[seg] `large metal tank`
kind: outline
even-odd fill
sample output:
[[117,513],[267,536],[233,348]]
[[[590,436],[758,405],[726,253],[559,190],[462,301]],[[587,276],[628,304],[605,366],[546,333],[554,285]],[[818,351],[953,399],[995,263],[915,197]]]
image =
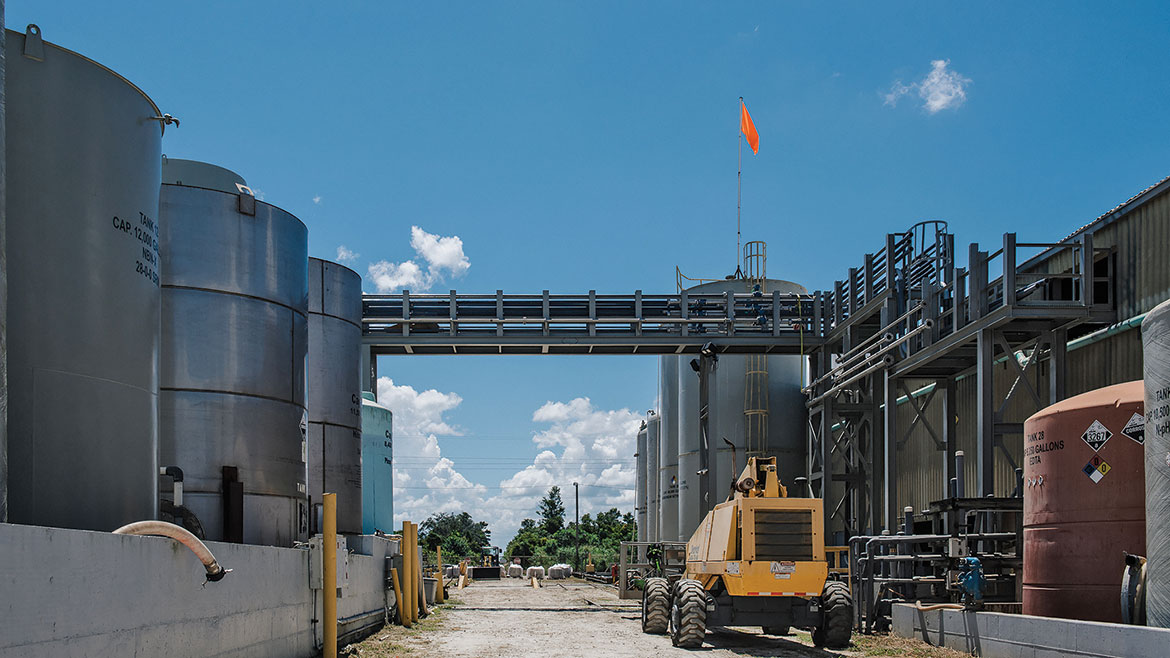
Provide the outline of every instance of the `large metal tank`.
[[[172,158],[166,168],[161,201],[163,272],[163,344],[159,458],[162,466],[178,466],[185,474],[185,505],[199,518],[208,539],[285,546],[307,538],[306,468],[304,459],[305,361],[308,341],[307,314],[307,228],[295,217],[225,183],[218,167],[208,167],[208,177],[194,176],[192,162],[175,171]],[[179,171],[186,182],[217,186],[225,189],[172,184]],[[171,486],[162,482],[164,496]],[[231,492],[240,489],[243,501]]]
[[636,437],[636,475],[635,498],[635,511],[637,530],[637,541],[647,541],[648,532],[647,527],[647,483],[646,470],[648,462],[647,455],[647,434],[646,425],[644,420]]
[[[776,456],[781,483],[789,486],[797,476],[807,476],[805,459],[807,412],[800,392],[806,357],[799,355],[770,355],[763,357],[723,354],[718,359],[709,387],[709,482],[711,499],[699,518],[729,495],[732,481],[746,465],[748,424],[746,410],[754,400],[762,400],[767,411],[765,456]],[[743,279],[729,279],[700,285],[686,290],[689,295],[722,295],[728,292],[751,293],[749,282]],[[767,278],[763,284],[765,297],[776,291],[785,294],[806,294],[807,290],[797,283]],[[754,380],[759,390],[748,390],[749,368],[762,374]],[[724,439],[733,443],[734,449],[728,446]]]
[[647,440],[646,490],[646,503],[647,511],[646,518],[647,536],[646,541],[655,542],[661,540],[658,531],[658,520],[660,497],[660,492],[658,483],[660,450],[659,446],[660,430],[661,423],[658,414],[654,411],[650,411],[647,416],[646,425]]
[[360,385],[362,292],[360,276],[353,270],[333,262],[310,257],[308,261],[309,273],[308,359],[308,446],[309,492],[311,503],[317,507],[324,493],[337,493],[337,533],[358,534],[362,533],[362,401]]
[[698,472],[701,467],[700,447],[701,443],[699,420],[699,375],[689,366],[692,356],[678,356],[678,400],[677,404],[678,418],[678,521],[681,540],[688,540],[698,527],[705,512],[702,508]]
[[1135,381],[1094,390],[1056,403],[1031,416],[1024,424],[1024,514],[1023,613],[1031,615],[1121,623],[1119,585],[1124,566],[1121,553],[1145,554],[1145,540],[1143,383]]
[[1170,300],[1150,311],[1142,323],[1146,418],[1145,435],[1145,499],[1147,551],[1147,574],[1146,607],[1148,622],[1151,626],[1170,627]]
[[390,534],[394,530],[393,513],[393,416],[391,410],[377,403],[372,393],[363,391],[361,431],[362,435],[361,465],[362,469],[362,534],[374,534],[376,529]]
[[678,356],[671,355],[659,357],[659,393],[660,417],[658,489],[659,493],[658,535],[661,541],[673,541],[679,539],[678,439]]
[[9,522],[107,531],[157,515],[157,473],[160,312],[158,221],[162,125],[156,104],[126,79],[86,57],[41,40],[40,29],[30,25],[27,34],[6,31],[6,233],[8,287],[7,330],[9,402]]

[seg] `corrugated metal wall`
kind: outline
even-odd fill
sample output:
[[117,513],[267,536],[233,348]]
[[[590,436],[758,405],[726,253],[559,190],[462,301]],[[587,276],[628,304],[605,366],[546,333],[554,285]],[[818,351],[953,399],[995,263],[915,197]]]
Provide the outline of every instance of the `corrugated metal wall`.
[[[1170,296],[1170,193],[1164,193],[1094,231],[1094,246],[1114,248],[1116,263],[1115,290],[1119,321],[1143,314]],[[1141,331],[1134,328],[1068,352],[1067,394],[1071,396],[1105,386],[1142,378]],[[898,507],[909,505],[919,510],[945,494],[943,455],[926,429],[919,424],[897,452]],[[970,494],[976,485],[976,455],[977,405],[976,378],[970,373],[956,383],[958,449],[967,453],[966,479]],[[997,449],[995,475],[997,495],[1009,495],[1016,485],[1013,464],[1022,467],[1022,435],[1011,435],[1003,437],[1010,459]],[[1018,390],[1005,410],[1004,422],[1022,422],[1039,409],[1026,390]],[[1016,370],[1007,362],[995,365],[995,394],[1000,401],[1015,379]],[[925,413],[938,438],[942,439],[942,389],[938,389]],[[1048,364],[1042,361],[1031,374],[1032,386],[1043,402],[1048,405]],[[898,425],[903,435],[914,419],[914,406],[905,402],[897,407]],[[931,382],[918,380],[908,387],[913,391]],[[1019,236],[1022,241],[1044,239],[1044,236]],[[1055,263],[1047,263],[1045,269],[1056,272]]]

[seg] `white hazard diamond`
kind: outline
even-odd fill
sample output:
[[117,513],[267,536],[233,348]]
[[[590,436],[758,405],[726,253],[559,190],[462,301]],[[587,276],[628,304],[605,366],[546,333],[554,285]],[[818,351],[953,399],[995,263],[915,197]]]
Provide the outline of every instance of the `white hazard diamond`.
[[1122,434],[1139,443],[1144,445],[1145,417],[1138,413],[1134,413],[1130,419],[1122,430]]
[[1083,434],[1081,438],[1095,451],[1099,451],[1104,444],[1112,437],[1113,433],[1097,420],[1094,421]]
[[1098,483],[1104,476],[1099,470],[1094,469],[1092,473],[1089,477],[1094,483]]

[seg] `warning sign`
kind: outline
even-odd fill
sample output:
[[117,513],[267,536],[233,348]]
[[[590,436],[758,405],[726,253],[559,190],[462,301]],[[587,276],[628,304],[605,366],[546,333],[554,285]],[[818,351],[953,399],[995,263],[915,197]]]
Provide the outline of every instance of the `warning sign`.
[[1082,439],[1095,451],[1099,451],[1104,444],[1112,437],[1113,433],[1097,420],[1093,422],[1082,435]]
[[1082,470],[1094,483],[1099,483],[1111,469],[1111,466],[1099,456],[1094,456],[1085,466]]
[[1130,420],[1126,424],[1122,431],[1122,434],[1144,446],[1145,417],[1138,413],[1134,413]]
[[774,574],[790,574],[795,572],[796,566],[795,562],[791,561],[773,561],[770,565],[770,571]]

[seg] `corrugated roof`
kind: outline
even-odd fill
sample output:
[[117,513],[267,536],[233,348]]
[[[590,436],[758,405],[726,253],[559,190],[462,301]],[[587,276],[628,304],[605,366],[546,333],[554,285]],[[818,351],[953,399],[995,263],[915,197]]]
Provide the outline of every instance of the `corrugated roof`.
[[1099,223],[1104,223],[1125,214],[1163,191],[1158,188],[1170,188],[1170,176],[1167,176],[1097,217],[1090,222],[1077,229],[1060,241],[1067,241]]

